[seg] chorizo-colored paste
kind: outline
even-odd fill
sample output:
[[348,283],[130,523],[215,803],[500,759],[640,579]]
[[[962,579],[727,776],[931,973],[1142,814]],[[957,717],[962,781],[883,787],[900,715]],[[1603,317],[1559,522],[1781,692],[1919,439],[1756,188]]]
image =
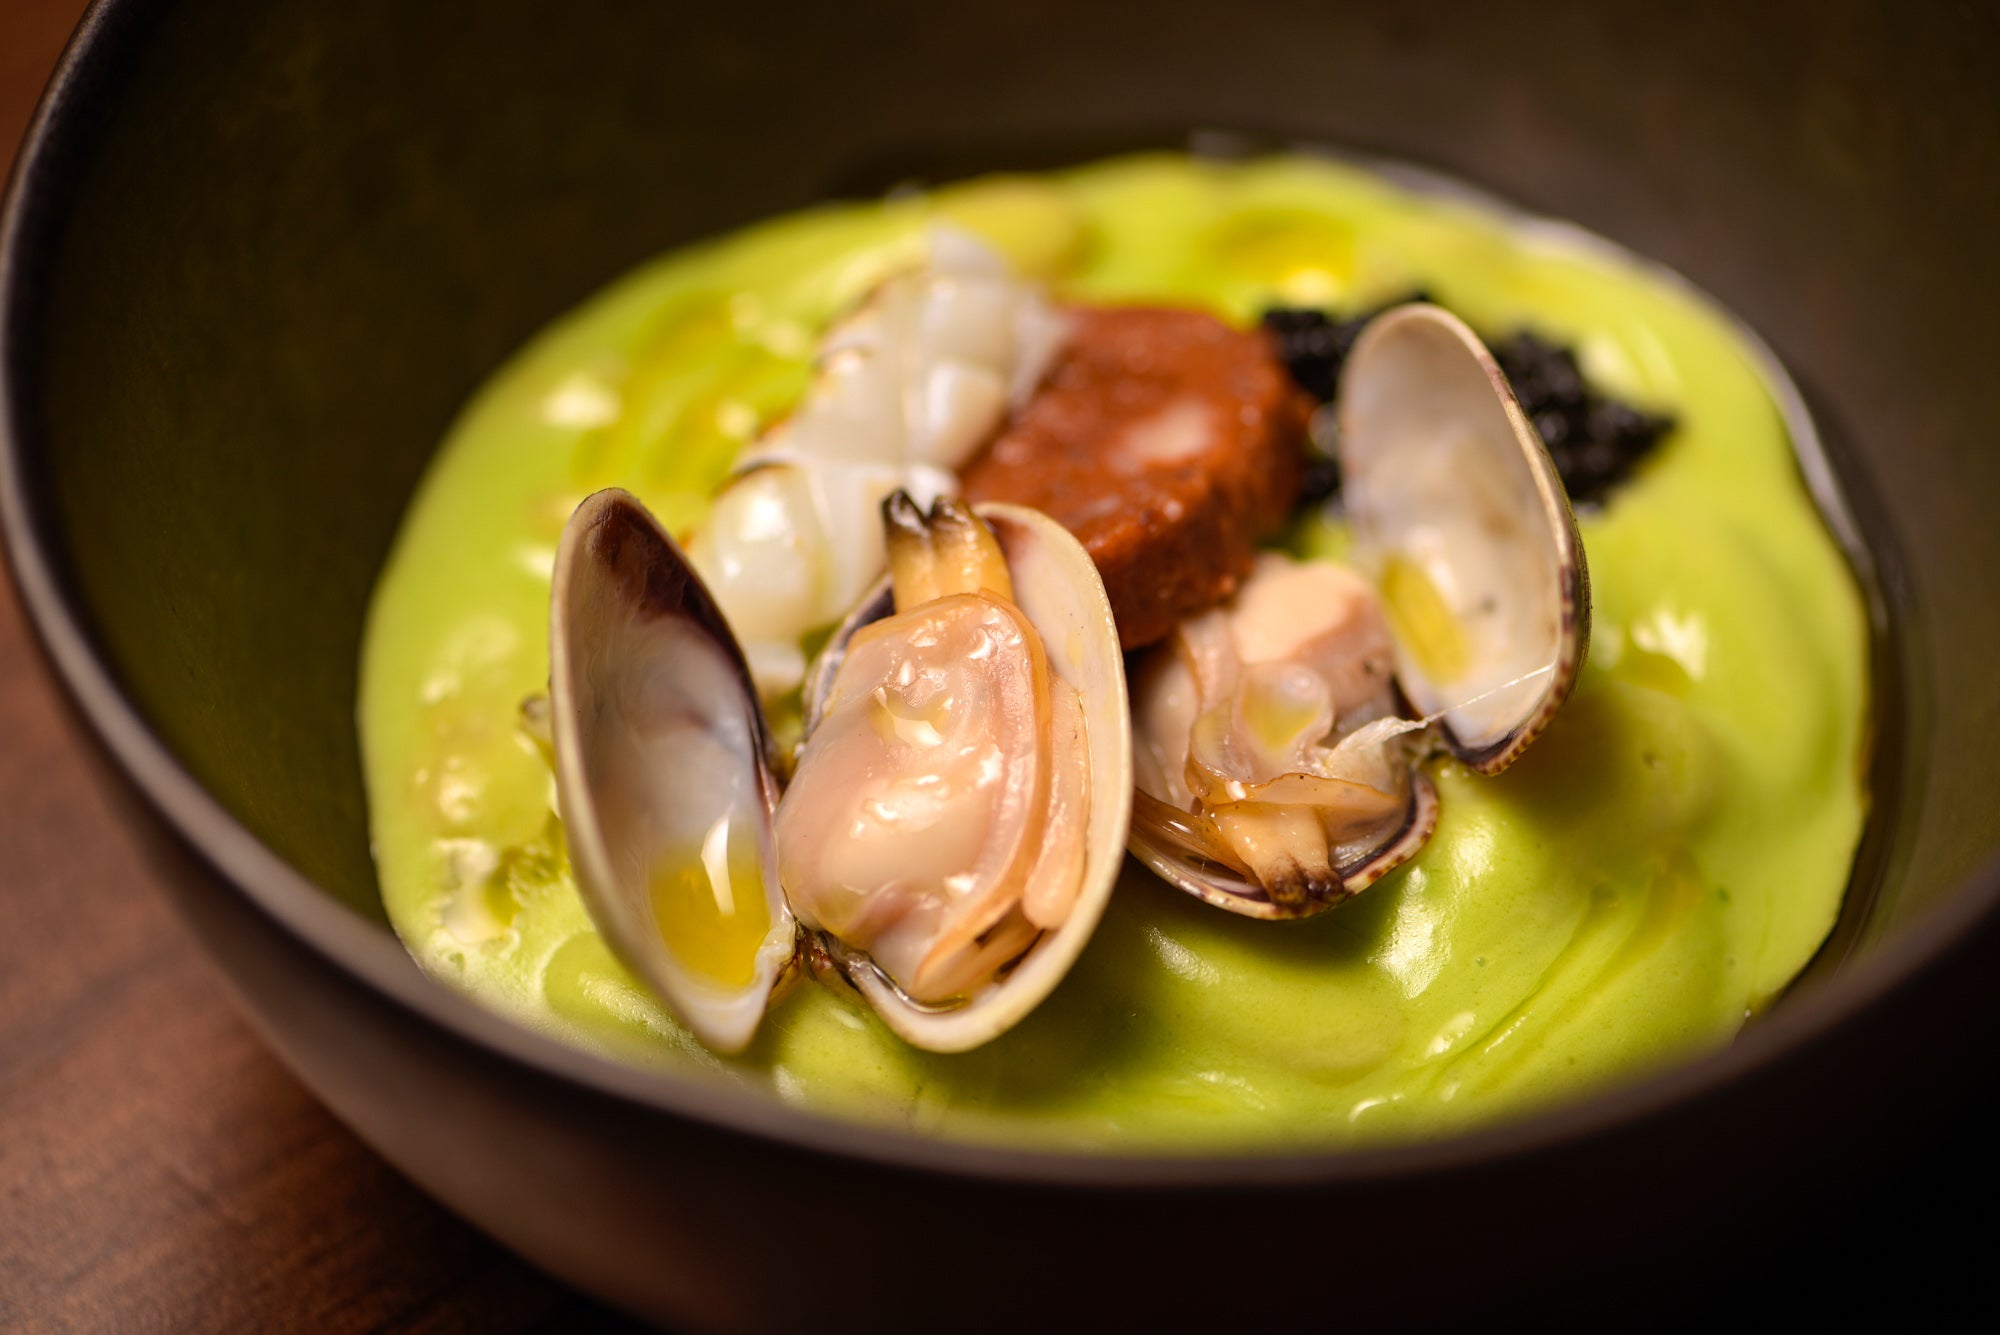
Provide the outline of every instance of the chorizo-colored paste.
[[1294,386],[1262,331],[1242,331],[1198,310],[1137,307],[1075,308],[1070,337],[1039,391],[962,478],[969,500],[1011,502],[1042,510],[1069,528],[1092,555],[1104,580],[1125,649],[1162,639],[1181,618],[1206,609],[1229,595],[1250,570],[1258,544],[1282,526],[1302,486],[1304,440],[1312,401]]

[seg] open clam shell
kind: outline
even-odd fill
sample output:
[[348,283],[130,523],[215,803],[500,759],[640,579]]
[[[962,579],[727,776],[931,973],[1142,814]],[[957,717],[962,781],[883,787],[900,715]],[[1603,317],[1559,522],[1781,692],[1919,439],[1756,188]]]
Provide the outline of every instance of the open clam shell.
[[742,653],[709,595],[673,541],[638,501],[624,491],[606,490],[587,498],[570,519],[557,556],[551,606],[551,714],[559,802],[579,891],[610,947],[711,1049],[739,1052],[753,1036],[774,986],[795,955],[796,927],[775,875],[771,820],[778,793],[768,760],[769,741]]
[[1584,550],[1556,467],[1488,350],[1461,320],[1434,305],[1412,304],[1390,311],[1367,325],[1344,366],[1339,393],[1340,454],[1356,562],[1379,588],[1395,631],[1396,679],[1407,700],[1425,717],[1437,716],[1439,736],[1459,759],[1482,774],[1497,774],[1514,761],[1539,734],[1571,692],[1587,649],[1590,603]]
[[[742,651],[684,554],[633,497],[611,490],[589,497],[571,519],[558,555],[551,615],[551,703],[559,798],[581,898],[612,949],[710,1048],[729,1053],[747,1045],[781,976],[798,955],[801,917],[785,894],[778,788],[768,734]],[[1068,824],[1067,859],[1027,858],[1024,898],[1060,885],[1063,910],[1050,910],[981,972],[967,991],[935,1005],[915,1000],[866,953],[810,923],[810,959],[831,963],[905,1041],[940,1052],[966,1050],[995,1037],[1031,1011],[1065,976],[1102,916],[1121,863],[1131,801],[1131,738],[1123,666],[1108,600],[1087,553],[1061,526],[1030,510],[982,507],[1011,583],[1011,616],[1030,625],[1049,674],[1067,685],[1068,751],[1041,734],[1041,783],[1054,803],[1053,768],[1061,756],[1084,757],[1090,781],[1069,784]],[[843,624],[813,680],[813,728],[853,637],[894,610],[886,591]],[[806,783],[809,750],[793,782]]]
[[[1050,670],[1076,691],[1085,711],[1089,785],[1082,880],[1068,914],[991,982],[957,1003],[940,1007],[915,1000],[868,957],[806,923],[823,952],[896,1034],[913,1045],[935,1051],[962,1051],[978,1046],[1010,1028],[1047,997],[1074,964],[1101,919],[1122,865],[1133,796],[1131,728],[1123,661],[1108,599],[1088,553],[1063,527],[1039,512],[1011,505],[992,504],[975,507],[998,540],[1012,578],[1014,601],[1040,636]],[[862,629],[892,614],[894,603],[886,581],[834,633],[806,685],[808,731],[818,724],[851,641]]]
[[[1356,562],[1387,616],[1385,652],[1397,691],[1422,720],[1437,741],[1477,772],[1497,775],[1540,734],[1572,690],[1588,644],[1589,578],[1574,518],[1552,461],[1490,353],[1460,320],[1435,306],[1413,303],[1371,321],[1344,364],[1339,395],[1340,453]],[[1187,809],[1142,793],[1130,840],[1133,852],[1170,884],[1230,912],[1267,919],[1308,917],[1356,893],[1421,850],[1438,821],[1438,792],[1420,769],[1421,748],[1398,744],[1381,752],[1396,779],[1375,784],[1362,808],[1394,795],[1402,800],[1348,843],[1340,790],[1326,770],[1255,784],[1231,770],[1245,798],[1298,790],[1264,808],[1265,827],[1224,829],[1222,813],[1188,797]],[[1192,717],[1194,706],[1176,703],[1171,677],[1149,677],[1146,702],[1164,737]],[[1223,697],[1248,702],[1247,687],[1230,686]]]

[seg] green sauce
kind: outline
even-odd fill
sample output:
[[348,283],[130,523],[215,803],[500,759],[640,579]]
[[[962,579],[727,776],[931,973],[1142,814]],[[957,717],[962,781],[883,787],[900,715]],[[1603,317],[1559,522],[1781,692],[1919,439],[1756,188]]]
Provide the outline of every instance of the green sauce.
[[[1629,262],[1460,204],[1408,193],[1356,168],[1297,158],[1224,166],[1152,155],[1039,178],[991,179],[912,199],[814,209],[661,258],[620,281],[539,336],[481,390],[452,430],[410,512],[370,614],[360,712],[377,858],[388,914],[427,971],[536,1029],[641,1064],[756,1085],[812,1109],[961,1137],[1099,1146],[1363,1142],[1431,1135],[1563,1098],[1723,1043],[1805,965],[1834,922],[1865,814],[1866,632],[1862,599],[1800,482],[1771,390],[1724,317],[1681,287]],[[1295,925],[1229,917],[1130,869],[1099,932],[1067,981],[1018,1029],[975,1053],[945,1058],[908,1049],[856,1001],[807,984],[778,1002],[745,1058],[709,1055],[611,959],[572,889],[544,756],[516,723],[521,699],[545,686],[548,577],[562,521],[588,490],[622,484],[676,528],[694,522],[737,448],[795,401],[818,329],[912,253],[927,221],[943,216],[983,235],[1066,299],[1196,304],[1244,321],[1273,300],[1360,308],[1420,285],[1483,330],[1531,327],[1576,345],[1591,379],[1619,397],[1676,413],[1680,427],[1606,511],[1582,520],[1595,589],[1593,650],[1576,695],[1530,754],[1497,780],[1443,767],[1441,828],[1418,860],[1341,909]],[[1295,545],[1338,552],[1338,530],[1308,523]]]

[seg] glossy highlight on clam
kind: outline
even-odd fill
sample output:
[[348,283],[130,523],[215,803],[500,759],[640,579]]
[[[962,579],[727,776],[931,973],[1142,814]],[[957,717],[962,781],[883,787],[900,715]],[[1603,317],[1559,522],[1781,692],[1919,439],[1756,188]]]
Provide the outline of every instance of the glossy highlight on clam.
[[614,950],[713,1049],[735,1052],[749,1041],[773,991],[795,960],[856,988],[895,1033],[918,1047],[957,1052],[1009,1029],[1060,982],[1099,920],[1117,874],[1129,815],[1131,742],[1123,669],[1108,603],[1087,555],[1061,527],[1031,510],[940,501],[926,514],[900,491],[884,505],[892,580],[837,631],[813,677],[808,731],[782,800],[767,732],[742,653],[681,551],[630,495],[612,490],[589,498],[566,528],[553,599],[551,700],[559,797],[585,906]]
[[1436,826],[1438,794],[1419,766],[1440,746],[1483,775],[1500,773],[1538,736],[1572,689],[1588,643],[1588,579],[1580,538],[1555,469],[1490,354],[1456,316],[1423,303],[1396,308],[1368,325],[1341,372],[1339,448],[1357,569],[1267,555],[1228,604],[1188,620],[1141,667],[1136,686],[1139,792],[1131,849],[1169,883],[1229,911],[1260,918],[1307,917],[1357,893],[1420,850]]

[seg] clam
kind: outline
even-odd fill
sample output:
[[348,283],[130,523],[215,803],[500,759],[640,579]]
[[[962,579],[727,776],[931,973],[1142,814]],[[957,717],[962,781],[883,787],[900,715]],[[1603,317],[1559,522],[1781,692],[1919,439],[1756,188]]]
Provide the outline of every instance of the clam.
[[687,558],[632,496],[612,490],[589,497],[570,520],[558,557],[551,615],[551,706],[559,799],[580,893],[612,950],[713,1049],[730,1053],[747,1044],[778,983],[798,962],[853,986],[898,1036],[932,1051],[963,1051],[997,1036],[1022,1018],[1060,982],[1098,923],[1119,870],[1130,809],[1132,743],[1122,664],[1108,602],[1087,554],[1059,525],[1032,510],[941,501],[927,514],[900,492],[883,505],[891,579],[837,628],[807,686],[807,734],[784,791],[745,656]]
[[1267,555],[1229,604],[1189,620],[1140,667],[1134,690],[1137,743],[1133,852],[1170,883],[1224,909],[1264,919],[1307,916],[1353,895],[1419,851],[1436,825],[1438,797],[1421,764],[1440,748],[1485,776],[1505,770],[1543,730],[1572,689],[1588,643],[1588,579],[1580,538],[1554,465],[1490,354],[1463,322],[1434,306],[1413,303],[1370,323],[1345,364],[1339,395],[1339,443],[1355,568]]
[[1555,465],[1488,350],[1460,320],[1435,306],[1413,303],[1373,321],[1358,340],[1340,379],[1340,452],[1356,562],[1380,590],[1395,629],[1396,677],[1404,696],[1425,717],[1437,717],[1440,740],[1464,763],[1486,776],[1504,771],[1541,732],[1571,692],[1587,649],[1589,625],[1588,573],[1580,536]]

